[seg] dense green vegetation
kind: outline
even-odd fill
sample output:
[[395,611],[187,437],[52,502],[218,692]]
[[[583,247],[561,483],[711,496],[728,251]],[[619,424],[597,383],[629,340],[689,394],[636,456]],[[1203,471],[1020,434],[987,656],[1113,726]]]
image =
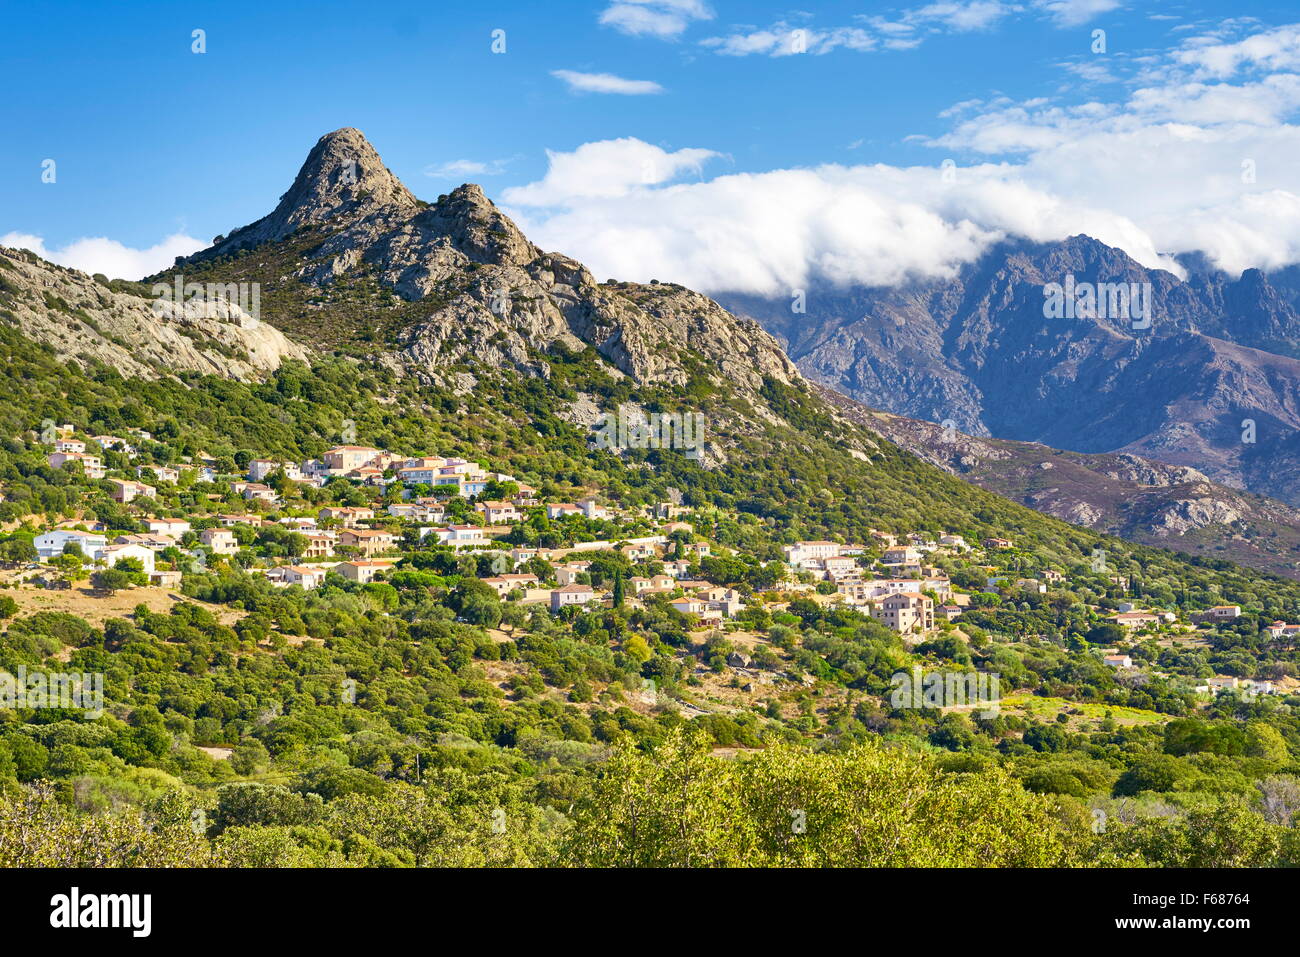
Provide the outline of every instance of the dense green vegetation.
[[[147,428],[137,462],[175,463],[206,453],[228,474],[259,456],[316,457],[354,428],[358,440],[406,453],[460,454],[514,474],[550,498],[593,488],[626,506],[659,502],[679,491],[697,535],[735,552],[699,562],[700,576],[754,594],[772,586],[781,544],[803,539],[869,540],[871,529],[1008,536],[1016,543],[981,567],[955,557],[938,561],[958,586],[977,593],[957,635],[946,625],[915,647],[863,614],[808,599],[752,604],[736,623],[763,638],[754,662],[784,679],[753,690],[744,706],[692,717],[675,702],[726,667],[733,644],[725,629],[703,637],[663,601],[554,616],[490,594],[479,557],[410,544],[389,580],[360,586],[334,576],[320,590],[277,589],[249,569],[300,547],[290,533],[239,526],[240,555],[200,568],[184,553],[161,556],[186,569],[183,601],[162,614],[143,605],[99,625],[59,611],[24,614],[0,592],[0,667],[104,673],[107,713],[95,719],[53,709],[0,709],[0,864],[689,864],[800,865],[1291,864],[1296,856],[1292,815],[1300,806],[1300,698],[1223,694],[1207,704],[1191,686],[1212,673],[1275,680],[1298,673],[1295,641],[1267,638],[1262,622],[1300,618],[1297,583],[1103,538],[970,488],[878,440],[863,460],[848,451],[871,440],[796,389],[768,381],[761,397],[783,422],[770,423],[701,368],[690,402],[705,412],[723,461],[707,469],[672,451],[594,452],[566,409],[579,396],[677,410],[682,397],[613,377],[592,353],[550,355],[548,378],[484,374],[462,394],[341,355],[286,366],[260,385],[192,375],[128,383],[111,369],[78,370],[1,326],[0,563],[29,561],[33,533],[62,518],[140,531],[140,512],[110,501],[107,482],[48,466],[38,431],[47,418],[89,435]],[[1052,717],[1009,707],[995,716],[889,706],[890,677],[913,667],[1000,674],[1003,695],[1063,702]],[[1226,601],[1243,606],[1242,618],[1176,642],[1157,628],[1129,640],[1100,617],[1127,598],[1184,615]],[[159,490],[158,511],[206,523],[213,514],[248,508],[227,486],[187,479]],[[385,493],[340,481],[288,495],[280,515],[329,503],[369,504]],[[599,528],[535,515],[512,534],[518,544],[564,545]],[[1051,567],[1069,578],[1044,594],[983,591],[989,574],[1035,575]],[[1129,682],[1091,651],[1120,644],[1153,676]],[[591,580],[621,582],[632,566],[613,557],[592,567]],[[126,458],[105,453],[110,476],[128,474]],[[654,682],[657,705],[637,707],[645,682]],[[232,748],[228,760],[215,760],[200,748]]]

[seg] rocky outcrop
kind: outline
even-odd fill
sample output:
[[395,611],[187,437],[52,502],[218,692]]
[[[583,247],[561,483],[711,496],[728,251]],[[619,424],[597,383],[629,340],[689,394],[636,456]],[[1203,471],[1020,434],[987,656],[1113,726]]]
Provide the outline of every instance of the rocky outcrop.
[[191,257],[192,262],[220,258],[261,244],[286,238],[303,228],[343,217],[362,219],[396,210],[415,210],[418,206],[416,199],[386,167],[366,138],[356,129],[344,128],[322,137],[311,151],[290,188],[269,215],[214,241],[213,246]]
[[182,370],[252,381],[278,368],[285,359],[307,359],[308,350],[288,339],[274,327],[251,316],[235,301],[203,294],[183,304],[115,290],[86,274],[49,263],[26,251],[0,248],[0,321],[8,322],[29,338],[52,347],[60,360],[86,366],[97,362],[118,370],[123,376],[151,378]]
[[1207,477],[1195,469],[1165,464],[1125,453],[1099,458],[1096,468],[1099,472],[1117,480],[1150,487],[1162,487],[1197,482],[1210,482]]

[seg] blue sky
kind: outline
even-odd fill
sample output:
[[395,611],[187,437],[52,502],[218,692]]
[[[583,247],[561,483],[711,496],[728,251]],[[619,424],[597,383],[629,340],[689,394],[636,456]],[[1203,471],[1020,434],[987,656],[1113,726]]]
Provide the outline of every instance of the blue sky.
[[[960,0],[896,5],[820,2],[798,11],[779,3],[690,0],[456,4],[311,2],[10,5],[0,43],[9,83],[0,105],[0,236],[74,265],[121,271],[152,265],[269,212],[319,135],[342,126],[358,126],[416,195],[431,199],[463,181],[477,181],[549,247],[594,259],[602,271],[665,270],[705,288],[780,288],[818,271],[830,278],[886,281],[907,273],[941,271],[975,252],[995,233],[1054,234],[1084,225],[1151,262],[1173,251],[1177,217],[1205,217],[1250,197],[1167,195],[1124,183],[1131,160],[1117,144],[1132,133],[1190,124],[1212,130],[1248,161],[1259,151],[1230,129],[1245,109],[1256,136],[1281,152],[1295,105],[1289,80],[1298,56],[1283,4],[1122,3],[1117,0]],[[1218,257],[1228,265],[1293,261],[1291,233],[1257,210],[1238,211],[1231,225],[1254,231]],[[696,228],[703,217],[719,232],[761,230],[773,234],[748,250],[721,236],[713,246],[675,243],[673,235]],[[915,171],[946,160],[960,168],[959,189],[941,195],[917,184]],[[990,206],[1019,204],[1026,189],[1059,221],[1019,221]],[[1100,192],[1064,165],[1089,168],[1089,143],[1108,142]],[[1251,186],[1292,195],[1300,184],[1260,176]],[[825,213],[836,205],[859,209],[860,230]],[[796,194],[785,226],[770,213],[783,204],[783,186]],[[1238,157],[1222,152],[1204,162],[1236,172]],[[725,276],[692,264],[703,255],[725,262]],[[899,258],[889,252],[900,240],[917,244],[917,256]],[[865,260],[885,254],[893,270],[874,275]],[[630,183],[617,170],[648,165],[654,170]],[[1205,105],[1200,115],[1177,115],[1173,103]],[[206,53],[192,53],[194,29],[205,30]],[[493,30],[505,30],[505,54],[492,53]],[[569,157],[570,181],[557,175],[554,156]],[[55,183],[41,182],[46,158],[57,162]],[[1106,52],[1092,52],[1095,29],[1105,29]],[[847,262],[834,263],[845,232],[850,250]],[[1265,38],[1243,54],[1230,52],[1253,37]],[[1231,69],[1202,55],[1222,49]],[[783,230],[807,240],[787,248]],[[752,189],[752,208],[734,195]]]

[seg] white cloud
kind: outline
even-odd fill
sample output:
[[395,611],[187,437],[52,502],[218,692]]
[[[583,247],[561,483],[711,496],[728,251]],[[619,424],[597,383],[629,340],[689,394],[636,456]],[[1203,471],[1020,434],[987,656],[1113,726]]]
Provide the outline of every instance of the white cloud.
[[508,161],[504,160],[495,160],[484,162],[463,159],[428,165],[422,170],[423,174],[432,178],[445,179],[461,179],[467,176],[489,176],[498,175],[504,172]]
[[672,153],[633,138],[587,143],[571,153],[547,151],[549,163],[546,176],[540,181],[526,186],[507,189],[502,198],[509,203],[535,207],[565,205],[588,199],[606,199],[624,197],[636,190],[668,183],[688,171],[699,173],[703,162],[721,155],[707,149],[682,149]]
[[760,54],[775,57],[804,54],[822,55],[841,48],[864,52],[876,49],[882,45],[882,41],[864,29],[856,27],[841,27],[823,30],[809,27],[792,27],[783,21],[769,28],[744,32],[733,32],[730,36],[706,38],[700,43],[722,55],[741,56]]
[[869,22],[877,29],[883,32],[907,32],[920,28],[945,29],[952,32],[966,32],[986,29],[1005,17],[1024,9],[1020,6],[1001,2],[997,0],[943,0],[921,7],[906,11],[896,20],[892,21],[882,17],[869,17]]
[[[705,291],[738,290],[783,296],[817,278],[835,283],[892,284],[911,276],[945,276],[1009,233],[1046,241],[1085,231],[1108,243],[1124,246],[1153,266],[1163,261],[1139,228],[1122,215],[1061,200],[1017,181],[1014,167],[990,164],[961,170],[958,184],[947,183],[938,167],[837,166],[725,175],[700,183],[632,187],[617,178],[613,188],[569,193],[535,184],[503,195],[511,213],[535,242],[582,259],[600,277],[674,280]],[[600,154],[607,145],[596,143],[569,154],[551,154],[552,169],[562,168],[566,182],[600,182],[604,165],[588,168],[580,157]],[[641,151],[655,150],[648,144],[636,143]]]
[[675,38],[685,31],[692,21],[713,19],[713,10],[699,0],[618,0],[604,10],[599,19],[600,23],[630,35],[647,35],[665,39]]
[[855,18],[864,25],[831,27],[793,26],[785,19],[765,28],[735,28],[729,35],[709,37],[699,42],[721,55],[744,56],[757,54],[777,57],[804,53],[825,54],[841,48],[861,52],[912,49],[921,45],[926,36],[987,30],[1010,17],[1028,12],[1045,15],[1060,27],[1079,25],[1099,13],[1118,7],[1118,0],[1034,0],[1031,7],[999,0],[939,0],[925,5],[905,10],[893,17],[860,14]]
[[208,243],[181,233],[173,234],[154,246],[144,249],[130,248],[119,242],[105,237],[82,238],[57,248],[47,248],[41,236],[11,232],[0,237],[0,245],[27,249],[51,262],[91,274],[101,273],[112,279],[136,280],[171,266],[177,256],[186,256],[207,247]]
[[[911,276],[944,276],[1006,235],[1048,242],[1082,232],[1125,250],[1142,264],[1181,271],[1171,256],[1200,250],[1227,272],[1300,263],[1300,95],[1300,72],[1266,72],[1287,64],[1300,26],[1259,31],[1247,38],[1218,34],[1187,39],[1177,50],[1129,66],[1128,93],[1121,101],[1062,104],[1047,99],[964,101],[945,111],[949,132],[920,142],[938,150],[934,166],[839,165],[722,175],[696,182],[678,182],[677,174],[714,156],[709,150],[665,151],[635,139],[588,143],[570,152],[551,152],[549,173],[537,183],[508,190],[504,197],[535,241],[583,260],[601,277],[674,280],[708,291],[738,290],[781,295],[814,279],[884,285]],[[955,181],[946,181],[939,169],[944,156],[987,158],[954,166]],[[1233,74],[1234,81],[1212,80],[1206,72]]]
[[1198,75],[1225,79],[1246,66],[1271,70],[1295,70],[1300,67],[1300,25],[1290,25],[1284,27],[1260,32],[1233,43],[1214,43],[1210,37],[1191,41],[1172,57],[1177,64],[1194,68]]
[[566,83],[571,92],[585,92],[636,95],[656,94],[663,92],[663,87],[653,81],[625,79],[609,73],[586,73],[567,70],[553,70],[552,75]]
[[1081,25],[1101,14],[1115,9],[1120,6],[1119,0],[1037,0],[1035,6],[1049,15],[1059,27],[1069,27]]

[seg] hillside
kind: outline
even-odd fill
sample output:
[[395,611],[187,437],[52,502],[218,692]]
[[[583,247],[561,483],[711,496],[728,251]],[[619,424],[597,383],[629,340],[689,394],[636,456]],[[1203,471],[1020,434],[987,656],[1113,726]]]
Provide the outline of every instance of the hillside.
[[253,381],[278,368],[285,359],[307,359],[309,350],[289,340],[272,326],[260,323],[240,307],[237,294],[229,300],[214,296],[208,299],[206,288],[183,303],[155,297],[141,285],[109,281],[45,262],[27,251],[0,248],[0,321],[33,341],[49,346],[60,360],[74,362],[85,368],[103,364],[131,377],[152,377],[169,372],[187,371]]
[[[737,318],[706,297],[672,284],[597,283],[581,263],[534,247],[475,185],[463,186],[429,204],[417,199],[393,176],[360,131],[345,128],[320,139],[272,214],[225,237],[151,282],[260,282],[266,320],[296,337],[388,363],[401,370],[460,391],[473,387],[485,370],[513,368],[527,375],[545,374],[549,350],[590,348],[634,383],[678,392],[674,407],[687,408],[695,400],[724,383],[748,408],[741,414],[712,402],[713,429],[757,435],[748,410],[773,420],[761,386],[769,378],[783,386],[803,380],[776,342],[751,321]],[[1068,494],[1047,493],[1039,481],[1018,484],[1010,469],[966,478],[1040,511],[1120,537],[1238,561],[1275,573],[1296,574],[1292,548],[1300,539],[1300,523],[1291,509],[1223,488],[1171,488],[1169,496],[1080,471]],[[858,431],[839,436],[854,452],[867,453],[879,445],[876,435]],[[885,431],[855,406],[843,410],[874,433]],[[925,395],[923,384],[908,380],[893,385],[910,396]],[[924,447],[903,441],[903,447],[944,468]],[[1119,512],[1125,493],[1133,500]]]
[[937,424],[871,410],[823,386],[821,396],[849,416],[926,461],[980,487],[1054,517],[1107,534],[1153,546],[1224,559],[1292,578],[1300,577],[1300,512],[1280,502],[1222,486],[1191,468],[1170,465],[1125,453],[1075,453],[1031,443],[970,436]]
[[[1300,755],[1300,643],[1279,621],[1300,619],[1300,583],[1222,561],[1131,543],[1012,502],[908,451],[907,427],[808,383],[768,332],[679,285],[595,282],[578,262],[537,249],[472,185],[424,204],[394,178],[362,135],[346,128],[321,139],[272,213],[143,284],[108,284],[6,252],[23,279],[0,290],[0,495],[0,667],[102,677],[102,715],[68,704],[2,709],[0,724],[0,863],[83,864],[287,866],[1068,865],[1295,863],[1287,826],[1256,796],[1284,793]],[[175,327],[153,309],[152,284],[259,284],[259,320],[224,323],[268,343],[258,366],[147,347]],[[1116,472],[1115,489],[1197,477],[1130,460],[1078,459],[1078,469]],[[641,417],[703,416],[702,433],[641,434]],[[134,340],[90,336],[117,312],[135,322]],[[789,808],[807,808],[810,841],[791,840]],[[92,348],[73,354],[60,329],[76,330]],[[939,698],[922,695],[920,677],[941,677]],[[60,610],[30,596],[76,593]],[[609,439],[609,415],[633,425]],[[67,310],[41,291],[65,288]]]

